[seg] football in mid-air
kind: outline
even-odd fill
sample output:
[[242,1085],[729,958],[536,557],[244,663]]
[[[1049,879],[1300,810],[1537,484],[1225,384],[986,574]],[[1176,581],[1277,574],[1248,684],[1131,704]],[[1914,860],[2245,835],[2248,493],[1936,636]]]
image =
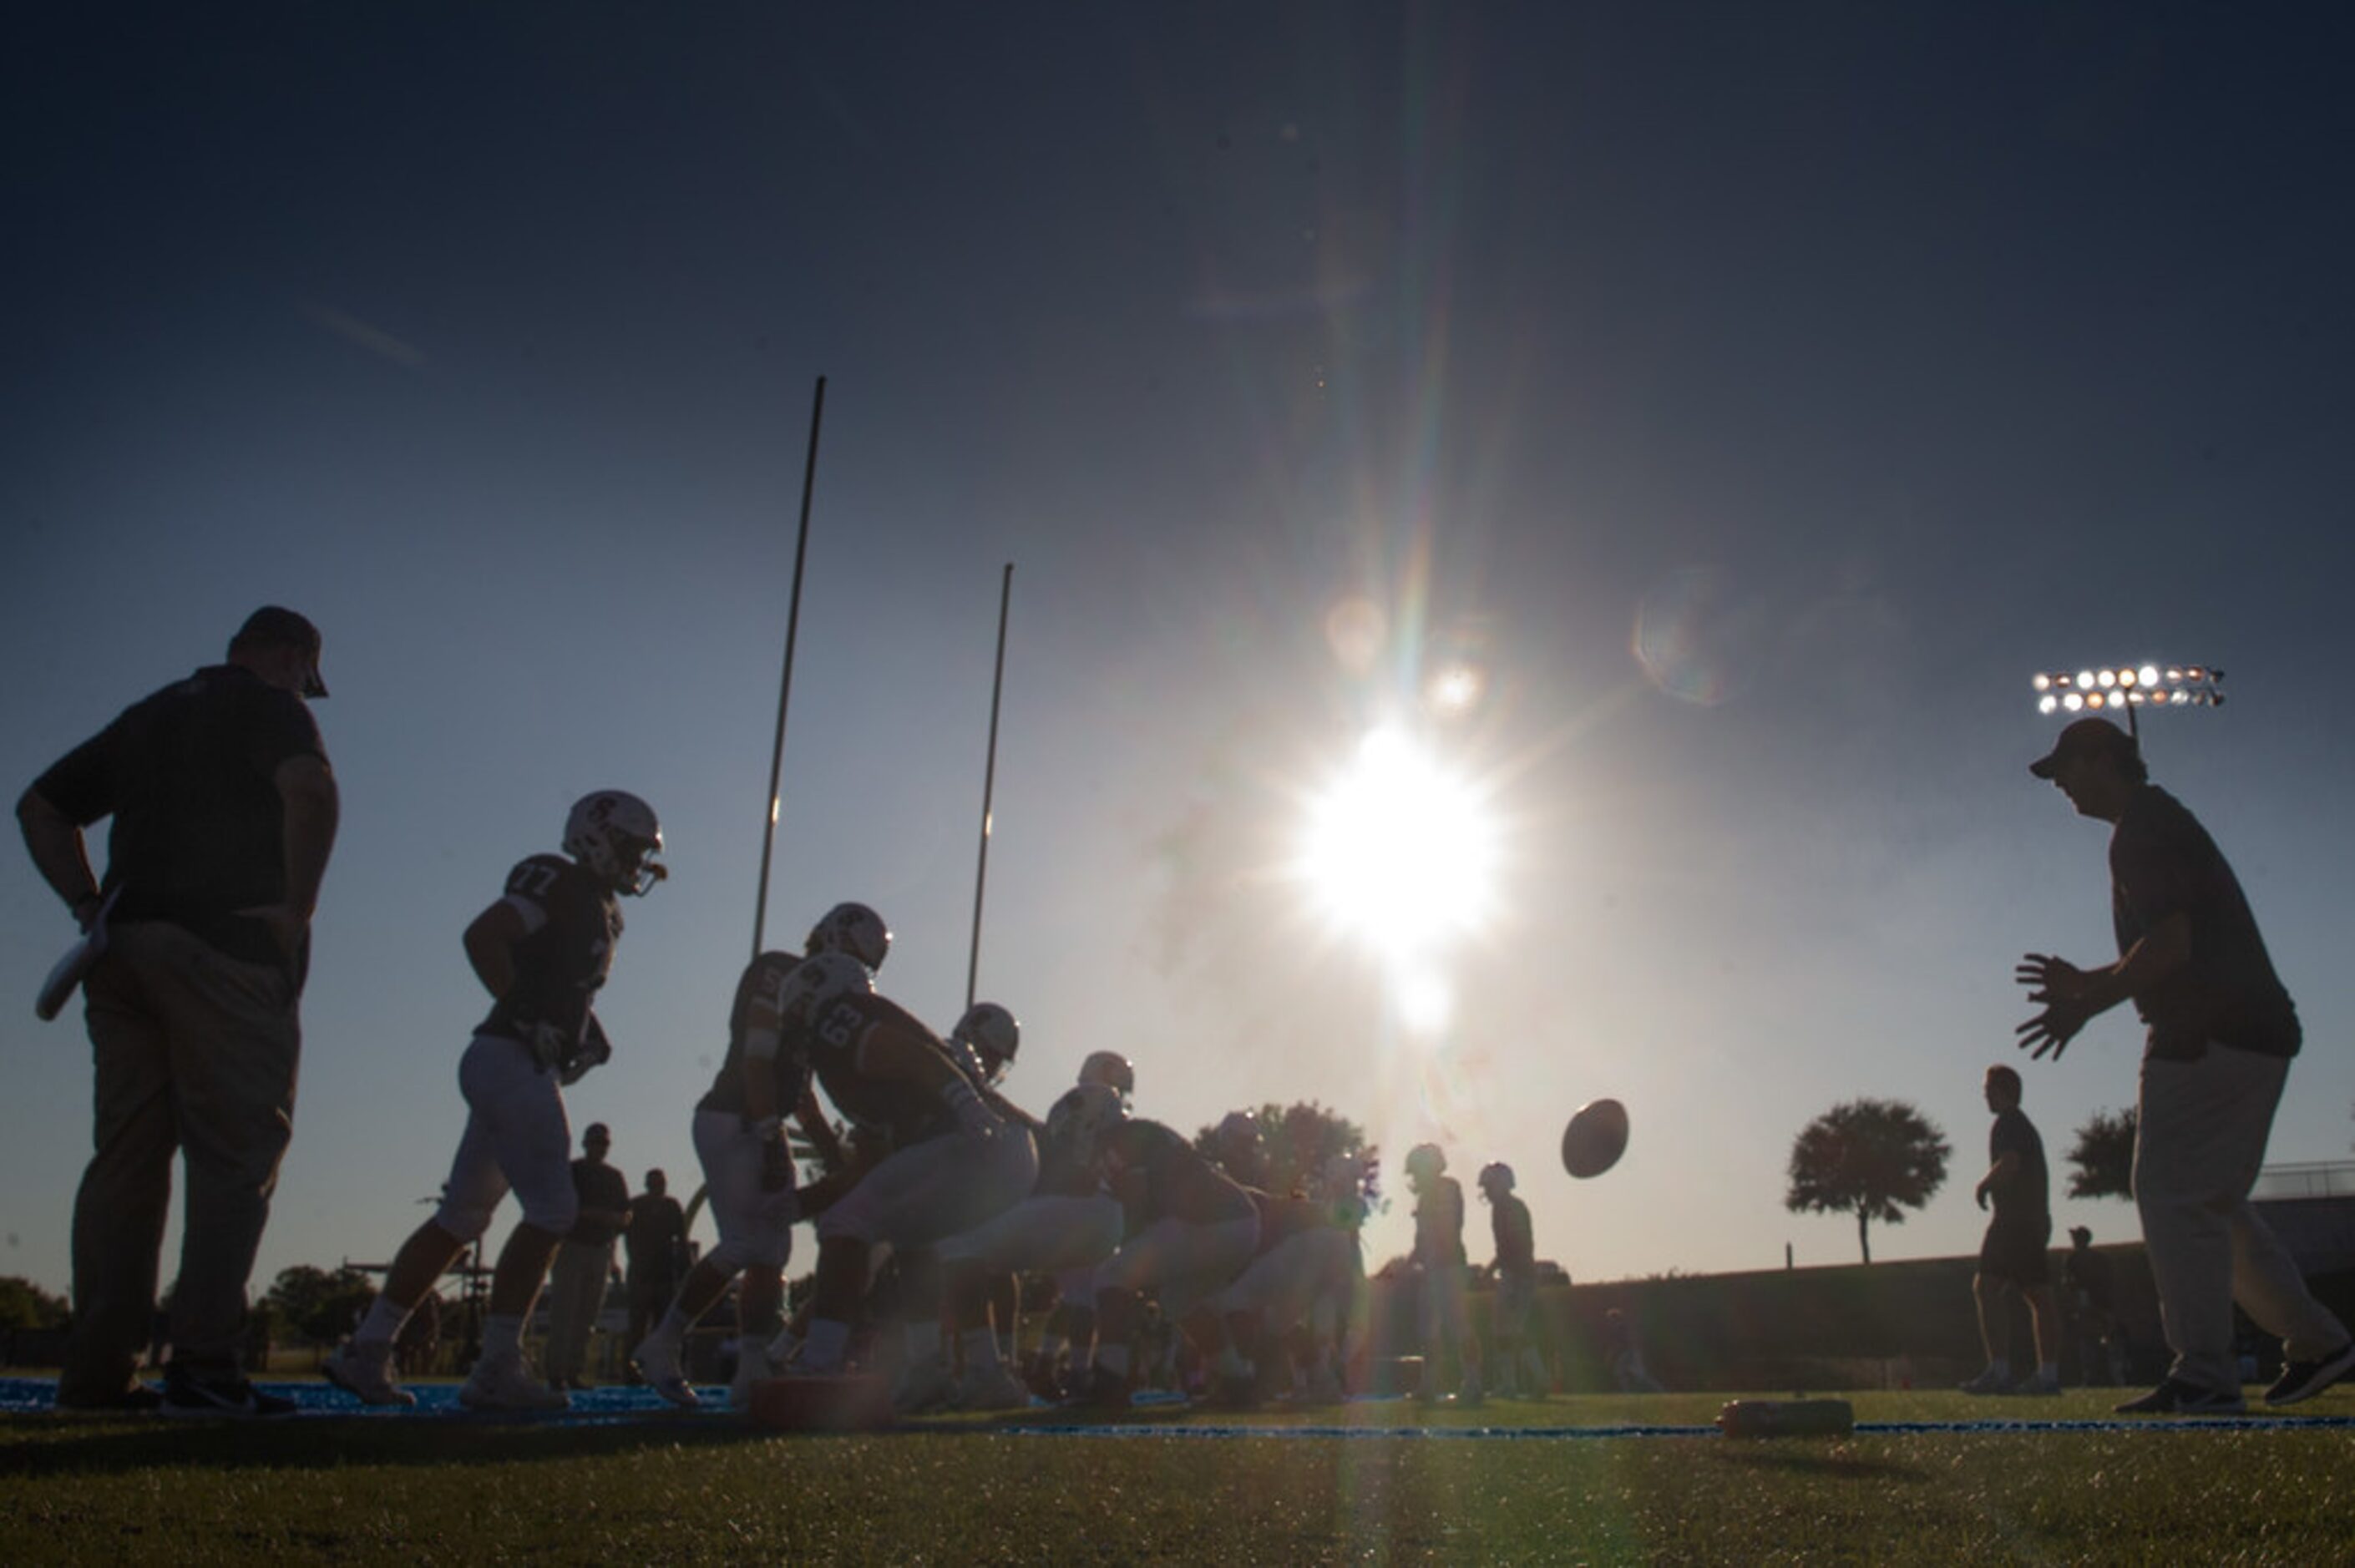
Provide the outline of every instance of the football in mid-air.
[[1584,1105],[1572,1116],[1564,1131],[1561,1147],[1562,1164],[1571,1176],[1582,1179],[1596,1177],[1611,1169],[1625,1152],[1629,1134],[1629,1121],[1625,1107],[1614,1098],[1600,1098]]

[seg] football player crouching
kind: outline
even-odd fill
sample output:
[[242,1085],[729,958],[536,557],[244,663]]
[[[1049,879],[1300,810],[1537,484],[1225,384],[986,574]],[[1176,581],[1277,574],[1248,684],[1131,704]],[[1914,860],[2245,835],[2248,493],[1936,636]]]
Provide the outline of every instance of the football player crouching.
[[1103,1183],[1096,1164],[1082,1151],[1094,1147],[1094,1131],[1118,1119],[1118,1098],[1101,1089],[1097,1121],[1085,1127],[1074,1114],[1087,1100],[1087,1093],[1078,1087],[1065,1096],[1039,1131],[1039,1171],[1031,1193],[996,1216],[943,1243],[939,1251],[966,1372],[957,1393],[958,1407],[968,1410],[1016,1409],[1026,1406],[1036,1385],[1016,1381],[1002,1363],[1000,1331],[1018,1343],[1018,1323],[993,1325],[989,1312],[990,1291],[999,1281],[1026,1273],[1078,1274],[1083,1289],[1092,1290],[1093,1270],[1114,1252],[1122,1237],[1123,1210]]
[[811,929],[801,955],[772,950],[756,957],[741,976],[731,1005],[728,1050],[711,1087],[697,1103],[690,1128],[719,1239],[688,1271],[660,1321],[631,1353],[641,1374],[659,1396],[675,1404],[692,1407],[701,1402],[682,1371],[685,1336],[737,1280],[738,1357],[730,1392],[731,1406],[746,1409],[752,1386],[771,1375],[766,1349],[777,1329],[793,1226],[799,1214],[794,1167],[783,1125],[790,1113],[829,1169],[839,1169],[846,1159],[814,1095],[807,1054],[784,1049],[784,994],[793,975],[810,957],[841,953],[871,971],[888,954],[891,935],[879,914],[861,903],[837,905]]
[[1366,1211],[1354,1189],[1337,1201],[1295,1194],[1275,1195],[1251,1189],[1260,1219],[1258,1252],[1245,1269],[1209,1302],[1198,1334],[1220,1347],[1214,1366],[1222,1403],[1255,1404],[1275,1361],[1289,1354],[1291,1393],[1305,1403],[1337,1404],[1342,1396],[1340,1349],[1350,1325],[1363,1317],[1366,1286],[1359,1233]]
[[1083,1107],[1072,1112],[1098,1132],[1080,1152],[1123,1206],[1123,1241],[1117,1251],[1095,1270],[1096,1348],[1080,1400],[1090,1406],[1117,1408],[1127,1405],[1131,1383],[1130,1348],[1143,1291],[1153,1290],[1170,1323],[1183,1323],[1193,1308],[1231,1282],[1248,1266],[1257,1248],[1259,1214],[1248,1193],[1204,1158],[1185,1138],[1159,1122],[1127,1118],[1110,1089],[1082,1086]]
[[869,974],[847,955],[825,953],[794,969],[781,996],[786,1048],[804,1052],[826,1097],[853,1126],[890,1150],[852,1181],[805,1194],[802,1212],[815,1216],[819,1247],[809,1326],[797,1371],[824,1377],[845,1372],[853,1320],[868,1282],[870,1253],[879,1245],[891,1247],[898,1267],[908,1356],[898,1401],[910,1409],[944,1403],[952,1393],[941,1347],[939,1277],[933,1245],[991,1217],[1022,1198],[1036,1177],[1038,1152],[1028,1126],[967,1075],[950,1046],[903,1008],[874,992]]
[[512,1190],[524,1212],[496,1259],[484,1326],[482,1354],[458,1397],[469,1410],[528,1411],[565,1408],[569,1399],[533,1375],[521,1347],[522,1330],[578,1207],[570,1166],[571,1141],[561,1090],[612,1054],[591,1004],[607,977],[623,925],[618,896],[643,895],[663,877],[661,829],[651,807],[633,794],[609,789],[583,797],[570,810],[559,855],[533,854],[510,872],[503,895],[467,927],[463,942],[474,972],[496,1001],[461,1059],[458,1076],[469,1115],[436,1213],[403,1243],[378,1293],[351,1339],[322,1365],[326,1379],[371,1405],[413,1405],[391,1374],[394,1337],[436,1281],[487,1228],[496,1205]]

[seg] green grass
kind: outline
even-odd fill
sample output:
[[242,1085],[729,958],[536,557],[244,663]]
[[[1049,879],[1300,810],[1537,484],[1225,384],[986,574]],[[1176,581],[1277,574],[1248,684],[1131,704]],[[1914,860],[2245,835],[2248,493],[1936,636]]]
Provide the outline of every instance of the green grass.
[[[1897,1434],[1753,1442],[1701,1437],[1475,1441],[1402,1438],[1166,1439],[1020,1435],[975,1420],[921,1432],[832,1437],[759,1436],[714,1417],[590,1427],[360,1420],[197,1427],[25,1417],[0,1422],[0,1553],[12,1563],[293,1562],[424,1563],[972,1562],[2054,1562],[2315,1563],[2354,1560],[2355,1435],[2341,1427]],[[1722,1395],[1592,1397],[1424,1414],[1399,1405],[1349,1406],[1349,1425],[1589,1425],[1706,1421]],[[2014,1414],[2051,1421],[2106,1414],[2107,1401],[2091,1391],[2019,1406],[1934,1393],[1855,1395],[1859,1420],[1930,1421]],[[2355,1400],[2333,1394],[2317,1413],[2346,1416]],[[1229,1421],[1198,1414],[1161,1425]]]

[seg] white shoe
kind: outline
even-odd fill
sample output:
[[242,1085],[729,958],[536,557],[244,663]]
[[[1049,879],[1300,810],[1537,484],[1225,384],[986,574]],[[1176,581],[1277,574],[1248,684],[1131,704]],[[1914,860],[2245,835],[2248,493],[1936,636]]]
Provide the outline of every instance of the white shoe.
[[955,1400],[956,1385],[943,1361],[936,1356],[914,1360],[905,1367],[893,1396],[893,1409],[905,1414],[949,1407]]
[[985,1370],[970,1371],[958,1390],[957,1405],[966,1411],[998,1411],[1028,1409],[1031,1402],[1029,1390],[1000,1363],[993,1363]]
[[776,1374],[763,1348],[747,1346],[741,1350],[730,1389],[730,1407],[741,1412],[750,1411],[755,1384],[773,1379]]
[[698,1407],[701,1399],[685,1377],[681,1367],[679,1345],[658,1332],[650,1334],[634,1349],[631,1359],[646,1383],[659,1397],[672,1404],[685,1408]]
[[415,1395],[399,1387],[392,1372],[393,1348],[390,1341],[349,1340],[329,1354],[322,1363],[321,1372],[327,1381],[370,1406],[409,1408],[417,1404]]
[[471,1411],[542,1412],[570,1409],[569,1396],[537,1378],[524,1356],[518,1351],[481,1357],[458,1394],[460,1404]]

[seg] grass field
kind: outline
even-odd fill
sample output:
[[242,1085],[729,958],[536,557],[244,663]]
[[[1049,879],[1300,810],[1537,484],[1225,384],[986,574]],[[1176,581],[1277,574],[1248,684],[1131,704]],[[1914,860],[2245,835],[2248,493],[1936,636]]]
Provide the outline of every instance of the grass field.
[[[1855,1395],[1861,1424],[2029,1420],[2011,1430],[1863,1432],[1849,1437],[1734,1441],[1709,1436],[1518,1436],[1518,1430],[1707,1423],[1724,1395],[1593,1396],[1429,1412],[1397,1404],[1359,1404],[1300,1418],[1199,1413],[1135,1420],[1135,1436],[1051,1433],[977,1418],[858,1437],[766,1436],[709,1414],[604,1425],[314,1416],[260,1426],[13,1416],[0,1422],[0,1554],[12,1563],[197,1562],[890,1563],[1940,1562],[2321,1563],[2355,1561],[2355,1398],[2338,1393],[2315,1403],[2312,1424],[2107,1425],[2108,1391],[2082,1391],[2026,1405],[1929,1393]],[[1303,1421],[1349,1432],[1285,1436]],[[1257,1434],[1185,1436],[1211,1425]]]

